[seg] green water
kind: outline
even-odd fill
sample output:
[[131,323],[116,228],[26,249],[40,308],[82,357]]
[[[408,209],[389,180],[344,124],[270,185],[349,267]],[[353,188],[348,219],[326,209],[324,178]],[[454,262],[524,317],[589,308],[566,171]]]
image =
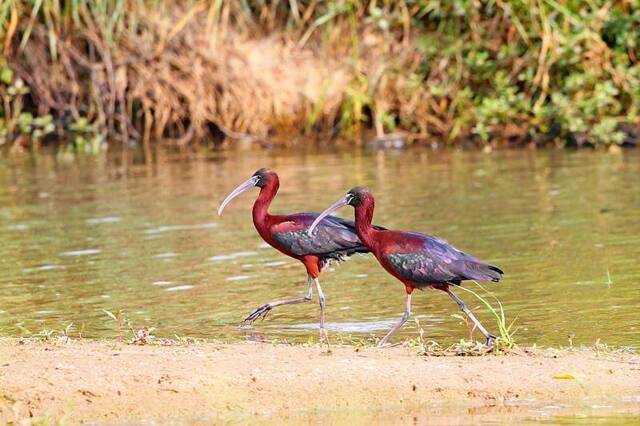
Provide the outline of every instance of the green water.
[[[219,219],[214,210],[226,194],[260,167],[271,167],[279,173],[282,185],[271,212],[320,211],[355,185],[367,185],[377,197],[376,222],[390,228],[417,230],[438,235],[460,248],[501,267],[507,273],[502,283],[486,285],[504,304],[509,318],[516,318],[518,343],[560,345],[593,343],[638,346],[640,293],[640,152],[630,151],[620,154],[556,151],[534,152],[498,152],[366,151],[355,150],[336,153],[299,153],[243,152],[156,154],[148,161],[134,153],[73,158],[60,155],[26,155],[0,159],[0,335],[19,335],[48,328],[59,329],[72,321],[88,337],[114,337],[116,324],[102,311],[124,309],[134,326],[155,327],[154,334],[233,339],[282,338],[299,341],[317,337],[318,306],[314,303],[277,308],[266,320],[244,330],[236,326],[254,307],[271,300],[303,294],[306,285],[304,268],[297,262],[265,246],[252,226],[250,209],[258,190],[249,191],[232,202]],[[404,286],[383,271],[371,257],[359,256],[320,275],[328,302],[327,319],[333,341],[381,336],[403,312]],[[444,293],[431,290],[415,293],[413,310],[427,337],[446,344],[468,336],[468,328],[456,318],[457,308]],[[490,329],[496,329],[492,319],[470,295],[460,292]],[[413,320],[401,332],[399,338],[418,336]],[[353,210],[343,209],[341,215],[352,218]]]

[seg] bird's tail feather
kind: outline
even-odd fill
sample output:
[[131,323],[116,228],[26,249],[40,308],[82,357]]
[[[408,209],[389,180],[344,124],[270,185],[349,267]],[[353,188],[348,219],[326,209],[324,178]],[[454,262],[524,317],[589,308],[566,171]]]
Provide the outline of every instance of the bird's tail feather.
[[364,246],[358,246],[351,248],[340,251],[332,252],[325,255],[320,255],[320,271],[331,265],[332,262],[342,262],[348,260],[349,257],[355,254],[365,254],[371,252]]
[[499,282],[502,277],[504,273],[501,269],[493,265],[486,264],[478,262],[465,262],[467,271],[466,279],[471,279],[481,281],[486,281]]

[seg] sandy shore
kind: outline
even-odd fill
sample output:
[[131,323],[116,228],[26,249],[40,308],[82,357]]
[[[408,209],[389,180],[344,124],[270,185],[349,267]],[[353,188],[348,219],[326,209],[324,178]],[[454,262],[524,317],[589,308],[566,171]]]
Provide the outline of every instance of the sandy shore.
[[164,420],[176,419],[194,422],[262,420],[277,423],[298,423],[302,421],[324,421],[336,423],[471,423],[492,419],[512,420],[563,415],[640,415],[640,355],[589,350],[522,350],[506,356],[456,357],[423,357],[404,347],[382,349],[345,347],[334,347],[330,354],[323,348],[256,343],[224,344],[199,343],[186,346],[140,346],[95,342],[52,343],[30,342],[23,344],[11,339],[0,342],[0,422],[29,422],[30,418],[63,419],[70,423],[91,421]]

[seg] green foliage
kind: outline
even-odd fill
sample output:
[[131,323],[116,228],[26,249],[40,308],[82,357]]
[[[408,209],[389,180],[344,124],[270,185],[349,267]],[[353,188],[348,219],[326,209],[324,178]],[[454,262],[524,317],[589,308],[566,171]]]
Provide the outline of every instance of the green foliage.
[[[403,128],[426,138],[440,136],[452,141],[474,135],[486,143],[516,130],[516,136],[525,142],[531,134],[546,133],[554,125],[559,125],[562,138],[577,133],[584,134],[594,144],[621,144],[626,137],[619,128],[622,123],[638,125],[640,98],[640,9],[622,1],[560,2],[553,0],[494,2],[415,0],[386,2],[374,10],[362,8],[365,22],[376,23],[385,18],[384,32],[395,35],[395,43],[383,43],[376,53],[384,58],[388,67],[402,71],[391,76],[391,90],[373,92],[366,105],[375,112],[380,98],[384,98],[384,114],[400,117]],[[343,117],[352,119],[351,109],[365,99],[360,90],[346,93]],[[416,43],[407,43],[407,51],[397,49],[410,26]],[[416,48],[422,57],[420,62],[404,53]],[[383,39],[382,28],[368,28]],[[420,99],[422,104],[416,108],[410,99]],[[393,122],[384,121],[385,129],[392,130]],[[356,84],[364,78],[359,74],[353,79]],[[406,11],[404,20],[397,18],[402,10]],[[365,78],[372,78],[373,73],[365,73]]]
[[99,151],[101,145],[104,141],[104,137],[87,118],[82,117],[74,121],[68,126],[69,133],[74,144],[74,148],[80,151],[91,153]]
[[40,140],[48,134],[52,133],[55,129],[53,122],[53,117],[49,114],[37,117],[32,113],[25,110],[25,98],[30,92],[29,87],[25,85],[22,79],[16,77],[13,71],[7,64],[0,61],[0,145],[4,145],[9,141],[24,136],[34,141]]
[[119,341],[124,341],[125,333],[128,331],[131,335],[135,336],[136,333],[134,329],[131,321],[124,310],[120,309],[116,311],[109,311],[103,309],[103,311],[107,316],[111,320],[116,323],[117,339]]

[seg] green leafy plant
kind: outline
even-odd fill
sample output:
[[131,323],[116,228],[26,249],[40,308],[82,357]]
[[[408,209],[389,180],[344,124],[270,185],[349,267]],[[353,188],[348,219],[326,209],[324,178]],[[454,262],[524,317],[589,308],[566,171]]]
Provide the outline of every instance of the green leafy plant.
[[25,111],[25,97],[31,92],[22,79],[16,78],[12,70],[7,65],[0,62],[0,97],[2,101],[0,120],[0,145],[6,144],[7,142],[15,140],[21,136],[26,137],[31,141],[39,141],[45,136],[53,132],[55,128],[52,115],[48,114],[40,116],[34,116],[32,112]]
[[116,338],[119,342],[123,342],[125,337],[125,332],[129,332],[135,338],[136,334],[131,321],[127,316],[125,311],[121,309],[114,311],[103,310],[103,312],[112,320],[116,323],[117,336]]

